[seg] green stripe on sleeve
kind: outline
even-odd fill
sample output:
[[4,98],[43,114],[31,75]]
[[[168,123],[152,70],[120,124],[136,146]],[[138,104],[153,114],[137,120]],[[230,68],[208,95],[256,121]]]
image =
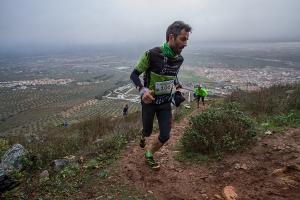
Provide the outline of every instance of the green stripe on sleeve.
[[142,73],[146,71],[148,69],[149,65],[149,57],[148,52],[145,52],[139,61],[140,62],[136,65],[135,69],[139,72]]

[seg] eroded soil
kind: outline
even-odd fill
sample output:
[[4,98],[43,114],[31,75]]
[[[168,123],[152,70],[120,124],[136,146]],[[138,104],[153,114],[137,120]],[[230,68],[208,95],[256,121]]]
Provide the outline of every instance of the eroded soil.
[[[160,171],[152,171],[145,163],[143,153],[138,144],[126,152],[120,162],[121,179],[135,186],[141,193],[154,195],[156,199],[172,199],[176,200],[199,199],[225,199],[222,195],[222,191],[224,187],[229,185],[234,187],[239,199],[255,199],[268,200],[273,199],[284,200],[293,200],[300,199],[300,128],[294,129],[290,129],[284,133],[279,133],[266,136],[259,138],[253,146],[244,152],[224,156],[221,161],[209,161],[208,163],[199,165],[180,162],[174,159],[176,152],[176,144],[184,132],[185,128],[188,124],[188,118],[184,118],[179,124],[176,124],[172,130],[170,139],[155,156],[161,166]],[[158,134],[153,134],[148,140],[152,140],[156,138]],[[201,110],[196,110],[193,114],[196,112],[201,112]]]

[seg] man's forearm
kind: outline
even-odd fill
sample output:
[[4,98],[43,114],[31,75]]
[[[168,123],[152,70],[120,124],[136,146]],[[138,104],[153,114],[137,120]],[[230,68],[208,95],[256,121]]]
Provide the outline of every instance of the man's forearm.
[[140,73],[135,69],[134,69],[130,76],[130,78],[136,87],[139,88],[139,91],[142,87],[143,89],[143,84],[142,84],[140,79],[139,77]]

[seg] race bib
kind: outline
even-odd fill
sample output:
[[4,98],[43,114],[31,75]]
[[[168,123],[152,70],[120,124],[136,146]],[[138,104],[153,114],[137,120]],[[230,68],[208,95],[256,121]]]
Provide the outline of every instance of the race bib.
[[156,82],[155,85],[155,94],[158,95],[166,94],[170,94],[173,86],[174,80],[169,80],[171,81]]

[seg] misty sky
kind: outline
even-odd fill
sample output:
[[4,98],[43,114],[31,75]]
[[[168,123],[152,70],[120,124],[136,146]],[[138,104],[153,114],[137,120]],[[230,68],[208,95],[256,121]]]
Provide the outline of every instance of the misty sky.
[[0,45],[6,46],[27,45],[68,45],[95,44],[158,43],[164,42],[166,27],[175,20],[182,20],[193,26],[193,32],[190,37],[190,41],[296,41],[300,41],[300,0],[295,0],[0,0]]

